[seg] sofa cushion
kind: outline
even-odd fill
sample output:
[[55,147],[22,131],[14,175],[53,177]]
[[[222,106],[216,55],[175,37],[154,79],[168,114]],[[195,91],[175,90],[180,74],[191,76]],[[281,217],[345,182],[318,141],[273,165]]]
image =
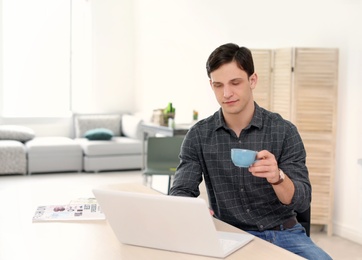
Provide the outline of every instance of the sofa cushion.
[[36,172],[52,172],[75,171],[82,172],[83,162],[83,152],[81,146],[76,142],[74,140],[67,137],[57,136],[52,137],[36,137],[30,141],[25,144],[28,152],[28,170],[29,174]]
[[26,174],[27,165],[25,145],[19,141],[11,140],[0,140],[0,174],[16,174],[18,173],[22,174]]
[[127,137],[135,139],[142,139],[142,132],[141,125],[143,121],[141,118],[131,115],[125,114],[122,117],[122,134]]
[[37,154],[58,153],[60,154],[74,152],[78,154],[82,151],[80,145],[72,139],[67,137],[62,137],[58,136],[60,137],[37,137],[32,140],[29,141],[25,144],[29,155],[32,154]]
[[23,142],[29,141],[35,137],[35,134],[33,130],[27,127],[18,125],[0,125],[0,140],[11,140]]
[[86,156],[110,156],[117,155],[142,154],[142,141],[125,137],[114,137],[108,141],[91,141],[84,138],[80,138],[74,139],[82,146],[83,152]]
[[75,127],[75,137],[78,138],[83,138],[86,132],[93,129],[100,128],[105,128],[110,130],[113,132],[114,136],[120,136],[121,134],[121,115],[119,114],[100,114],[96,115],[75,115],[74,119]]
[[97,128],[89,130],[85,133],[84,137],[88,139],[89,140],[108,140],[112,139],[113,135],[113,131],[110,130],[105,128]]

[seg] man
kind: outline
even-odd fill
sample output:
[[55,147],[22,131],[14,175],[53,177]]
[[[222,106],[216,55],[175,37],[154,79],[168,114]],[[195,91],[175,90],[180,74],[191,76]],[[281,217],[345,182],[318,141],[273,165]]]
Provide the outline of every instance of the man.
[[[191,128],[185,137],[180,154],[180,164],[177,169],[170,195],[199,197],[199,185],[204,178],[208,194],[212,214],[217,218],[232,225],[284,248],[308,259],[332,259],[323,250],[316,246],[306,234],[304,228],[296,220],[296,212],[302,212],[310,208],[311,196],[311,187],[305,162],[306,154],[301,138],[295,126],[278,115],[260,107],[254,102],[253,91],[257,84],[258,78],[255,72],[251,52],[246,48],[231,43],[220,46],[211,53],[206,65],[211,87],[221,108],[213,115],[200,121]],[[240,168],[233,165],[230,155],[232,148],[242,148],[259,151],[257,155],[257,161],[248,168]]]

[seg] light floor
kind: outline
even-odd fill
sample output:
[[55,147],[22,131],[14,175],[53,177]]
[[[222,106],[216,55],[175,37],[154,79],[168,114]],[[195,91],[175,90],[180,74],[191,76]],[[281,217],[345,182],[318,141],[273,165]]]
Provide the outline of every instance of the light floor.
[[[98,186],[121,183],[142,183],[143,179],[140,171],[123,171],[125,172],[84,173],[64,173],[36,174],[29,176],[14,175],[10,176],[0,176],[0,204],[2,208],[0,211],[0,221],[5,218],[3,214],[8,214],[10,213],[3,209],[16,203],[18,207],[24,207],[24,210],[30,211],[34,211],[39,204],[47,205],[54,204],[62,204],[67,203],[71,200],[77,198],[93,196],[92,189]],[[323,249],[331,255],[334,260],[362,260],[362,245],[350,241],[337,236],[327,236],[325,232],[312,228],[311,239]],[[166,187],[166,179],[154,178],[154,188],[164,192]],[[5,223],[8,226],[16,226],[18,223]],[[1,252],[0,254],[0,260],[8,260],[6,259],[1,259]],[[0,226],[5,224],[0,222]],[[13,218],[15,222],[17,218]]]

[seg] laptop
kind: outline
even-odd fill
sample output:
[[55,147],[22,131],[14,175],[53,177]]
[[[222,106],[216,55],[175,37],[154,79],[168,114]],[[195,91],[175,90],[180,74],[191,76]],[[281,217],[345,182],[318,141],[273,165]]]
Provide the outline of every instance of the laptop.
[[251,234],[223,232],[217,231],[205,200],[198,198],[183,197],[137,193],[113,190],[94,189],[93,192],[99,204],[116,236],[121,243],[126,244],[172,251],[213,257],[224,258],[250,242],[255,237]]

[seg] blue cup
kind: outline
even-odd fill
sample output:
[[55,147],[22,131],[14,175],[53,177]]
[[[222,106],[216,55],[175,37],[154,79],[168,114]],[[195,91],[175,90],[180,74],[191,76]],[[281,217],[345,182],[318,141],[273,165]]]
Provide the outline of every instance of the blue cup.
[[231,149],[231,159],[235,166],[240,167],[247,168],[251,165],[256,161],[256,156],[258,152],[256,151],[245,149],[244,149],[235,148]]

